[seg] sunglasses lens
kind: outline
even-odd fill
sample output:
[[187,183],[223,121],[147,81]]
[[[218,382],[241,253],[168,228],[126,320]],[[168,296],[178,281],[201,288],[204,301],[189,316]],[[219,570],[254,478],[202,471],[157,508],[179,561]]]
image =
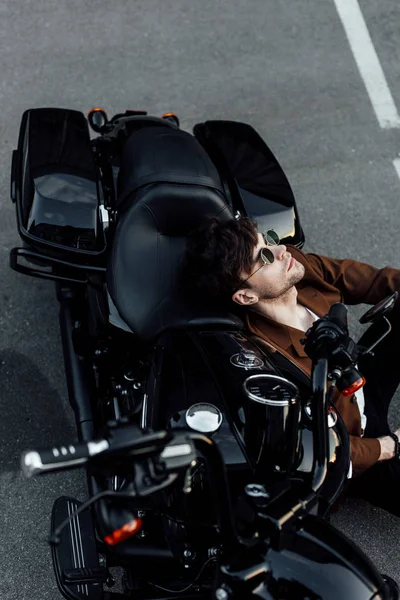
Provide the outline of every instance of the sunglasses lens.
[[264,236],[266,243],[273,245],[279,245],[280,241],[278,234],[272,229],[265,232]]
[[273,263],[274,261],[274,255],[271,250],[270,250],[267,248],[262,248],[261,251],[261,258],[264,263],[264,264],[268,265]]

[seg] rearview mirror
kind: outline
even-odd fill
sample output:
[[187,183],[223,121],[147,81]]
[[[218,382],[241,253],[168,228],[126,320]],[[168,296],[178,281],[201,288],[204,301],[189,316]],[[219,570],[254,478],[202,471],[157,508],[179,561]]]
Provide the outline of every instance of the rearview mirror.
[[392,310],[396,301],[398,296],[398,292],[396,290],[393,294],[380,301],[376,305],[372,307],[360,317],[359,322],[363,324],[371,322],[375,322],[382,317]]

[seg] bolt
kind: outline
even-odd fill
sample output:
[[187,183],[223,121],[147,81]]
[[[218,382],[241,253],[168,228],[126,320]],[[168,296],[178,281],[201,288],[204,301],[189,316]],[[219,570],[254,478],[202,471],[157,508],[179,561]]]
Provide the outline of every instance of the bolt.
[[146,514],[145,511],[142,510],[138,510],[137,512],[137,516],[141,518],[143,518],[145,515]]
[[95,354],[96,356],[100,356],[102,353],[103,352],[99,349],[97,349],[96,351],[95,349]]
[[106,567],[106,557],[102,555],[99,555],[98,559],[99,561],[99,565],[102,567]]
[[228,592],[223,588],[218,588],[215,592],[215,596],[216,600],[228,600],[229,596]]
[[121,390],[122,386],[119,384],[118,383],[115,387],[116,390]]
[[136,382],[133,384],[133,388],[136,389],[140,389],[142,386],[141,382]]
[[184,549],[183,555],[185,558],[189,558],[193,555],[192,554],[191,550],[187,549],[185,551]]
[[139,537],[142,538],[146,537],[147,533],[145,530],[141,530],[139,534]]
[[269,498],[269,494],[265,490],[264,486],[257,484],[248,484],[245,488],[245,490],[246,494],[254,498],[258,498],[262,497],[265,498]]

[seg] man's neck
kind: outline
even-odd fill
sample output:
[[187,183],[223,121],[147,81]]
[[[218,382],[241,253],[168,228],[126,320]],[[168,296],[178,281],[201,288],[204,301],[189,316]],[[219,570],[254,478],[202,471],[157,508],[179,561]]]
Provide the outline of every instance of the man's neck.
[[296,327],[298,321],[299,307],[302,306],[298,304],[297,297],[297,289],[293,286],[284,295],[277,298],[259,300],[256,305],[252,306],[250,309],[271,319],[280,323],[294,327]]

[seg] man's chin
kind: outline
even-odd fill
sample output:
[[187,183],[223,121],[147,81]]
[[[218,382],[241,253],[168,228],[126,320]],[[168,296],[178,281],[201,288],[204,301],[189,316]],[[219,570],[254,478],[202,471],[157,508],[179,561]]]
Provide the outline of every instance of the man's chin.
[[293,276],[295,277],[297,283],[304,277],[305,273],[305,269],[304,265],[296,261],[295,265],[292,268],[293,272]]

